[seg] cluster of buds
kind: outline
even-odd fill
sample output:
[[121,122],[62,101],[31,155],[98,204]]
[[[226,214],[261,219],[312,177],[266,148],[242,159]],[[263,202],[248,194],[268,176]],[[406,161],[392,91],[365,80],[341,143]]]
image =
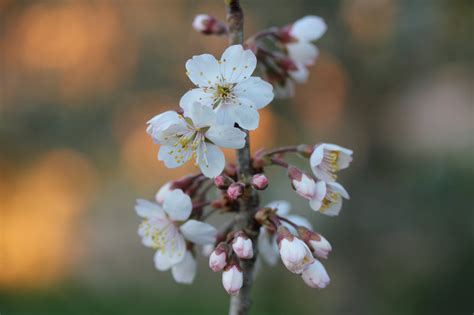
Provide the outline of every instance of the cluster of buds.
[[223,271],[222,274],[222,284],[226,291],[231,295],[237,295],[243,284],[243,276],[240,264],[240,259],[252,259],[254,256],[252,241],[243,231],[237,231],[237,232],[229,234],[228,241],[219,243],[209,257],[209,267],[215,272]]

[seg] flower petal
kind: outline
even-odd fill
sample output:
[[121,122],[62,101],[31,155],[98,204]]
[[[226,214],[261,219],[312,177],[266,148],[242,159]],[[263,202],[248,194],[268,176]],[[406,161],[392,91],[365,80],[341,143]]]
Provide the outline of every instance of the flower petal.
[[259,109],[264,107],[272,101],[274,97],[273,88],[271,84],[257,77],[251,77],[248,79],[240,82],[233,88],[234,94],[238,97],[244,97],[248,99]]
[[164,247],[157,250],[154,256],[154,262],[157,269],[161,271],[165,271],[169,269],[174,265],[182,261],[186,250],[186,244],[184,239],[182,235],[177,231],[173,234],[174,238],[168,240]]
[[139,216],[143,218],[155,218],[160,219],[165,217],[165,213],[161,207],[157,204],[143,199],[137,199],[136,201],[135,210],[138,216]]
[[189,220],[180,227],[180,230],[184,237],[190,241],[196,244],[201,245],[211,244],[215,242],[217,231],[212,225],[199,221],[193,220]]
[[242,101],[242,104],[235,107],[234,112],[237,119],[236,123],[237,122],[241,128],[248,130],[254,130],[258,127],[259,123],[259,114],[254,105],[248,105],[252,103],[241,98],[240,97],[240,101]]
[[229,125],[234,126],[234,123],[238,122],[237,121],[237,116],[235,112],[236,106],[234,103],[221,103],[216,109],[217,120],[217,124],[224,125]]
[[185,65],[189,79],[198,87],[208,87],[212,86],[219,81],[220,77],[220,68],[218,63],[214,56],[207,54],[203,54],[201,55],[195,56],[187,61]]
[[195,102],[186,108],[184,115],[187,117],[191,118],[196,128],[201,128],[211,126],[215,124],[216,119],[216,115],[212,108],[203,104],[198,102]]
[[294,60],[295,62],[304,64],[305,65],[313,65],[319,53],[315,45],[308,42],[303,41],[299,41],[299,42],[287,44],[287,47],[290,58]]
[[203,143],[198,148],[199,152],[197,158],[197,162],[199,165],[202,172],[206,177],[213,178],[221,174],[224,168],[225,164],[225,158],[223,153],[216,145],[209,143]]
[[300,62],[295,62],[295,63],[297,70],[293,71],[289,71],[289,73],[292,79],[296,81],[298,83],[305,83],[307,80],[309,75],[309,71],[308,70],[304,64]]
[[258,239],[258,246],[259,252],[261,256],[265,261],[268,265],[275,266],[278,261],[279,255],[275,237],[271,235],[267,232],[266,228],[261,228],[260,233]]
[[239,129],[232,126],[226,125],[214,125],[206,132],[205,136],[215,144],[221,147],[239,149],[244,147],[245,143],[246,134]]
[[188,91],[181,97],[179,105],[184,111],[188,111],[188,107],[191,106],[194,102],[198,102],[204,105],[211,107],[214,101],[214,95],[211,93],[203,91],[205,90],[200,88],[196,88]]
[[283,200],[279,200],[271,202],[264,207],[266,207],[277,210],[277,214],[281,216],[285,216],[286,215],[290,212],[291,208],[291,204],[287,201]]
[[186,284],[191,284],[195,277],[196,273],[197,265],[196,261],[194,257],[190,252],[191,251],[186,251],[183,260],[179,263],[173,266],[171,271],[174,279],[177,283]]
[[180,189],[175,189],[168,194],[164,200],[163,207],[164,211],[168,214],[169,218],[174,221],[183,221],[187,219],[190,215],[192,210],[192,203],[191,198]]
[[315,16],[305,16],[294,23],[291,28],[290,33],[292,36],[300,40],[309,41],[314,41],[320,38],[327,30],[327,26],[323,19],[319,17]]
[[179,142],[177,146],[169,145],[161,145],[158,154],[158,160],[163,161],[166,167],[171,168],[175,168],[180,166],[186,163],[190,158],[192,154],[192,151],[190,147],[184,148]]
[[220,60],[221,64],[221,74],[227,83],[236,83],[250,78],[256,67],[257,62],[256,57],[251,50],[244,50],[241,45],[234,45],[227,48],[224,52]]

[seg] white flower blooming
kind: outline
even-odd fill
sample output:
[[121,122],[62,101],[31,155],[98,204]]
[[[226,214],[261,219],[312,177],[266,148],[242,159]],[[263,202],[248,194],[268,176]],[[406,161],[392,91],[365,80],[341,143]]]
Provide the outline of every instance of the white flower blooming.
[[187,92],[180,100],[180,106],[185,110],[195,102],[199,102],[215,110],[218,124],[231,125],[238,123],[240,127],[249,130],[257,129],[259,122],[258,110],[269,104],[274,97],[272,85],[252,75],[256,67],[256,58],[252,50],[244,50],[241,45],[234,45],[227,48],[219,60],[209,54],[204,54],[196,56],[186,62],[187,77],[198,87]]
[[278,244],[280,254],[282,261],[288,270],[294,273],[299,274],[310,264],[315,260],[308,246],[300,239],[294,236],[284,227],[280,226],[278,230],[280,240]]
[[342,207],[342,199],[349,199],[349,195],[342,185],[338,183],[334,182],[326,183],[320,180],[317,184],[322,183],[325,185],[319,187],[320,191],[314,196],[318,196],[310,201],[310,205],[313,210],[318,211],[323,214],[330,216],[334,216],[338,215]]
[[230,295],[237,295],[239,292],[243,284],[243,274],[239,267],[235,264],[231,264],[231,265],[226,266],[223,273],[222,274],[222,282],[225,289]]
[[245,144],[245,133],[237,128],[229,125],[216,125],[216,114],[212,109],[195,101],[191,106],[188,106],[183,116],[173,111],[168,111],[152,118],[148,123],[149,125],[147,131],[152,137],[155,142],[161,144],[158,155],[158,159],[164,162],[167,167],[174,168],[182,165],[193,158],[204,175],[211,178],[220,174],[224,168],[225,164],[225,160],[223,152],[218,147],[241,149]]
[[[163,271],[173,269],[173,275],[178,282],[189,283],[192,279],[194,259],[186,253],[186,240],[199,245],[212,244],[215,240],[217,231],[214,227],[206,223],[194,220],[188,220],[192,210],[192,205],[190,197],[184,193],[179,188],[170,192],[165,198],[162,205],[139,199],[135,207],[137,214],[144,219],[139,228],[138,233],[142,238],[143,244],[156,250],[154,258],[155,266],[158,270]],[[186,221],[185,223],[181,225],[182,221]]]
[[174,279],[177,283],[186,284],[192,284],[193,281],[196,274],[197,264],[195,259],[193,255],[190,251],[186,251],[183,260],[172,267],[171,272],[172,270],[172,275]]
[[334,182],[337,178],[336,172],[343,169],[347,168],[352,160],[353,151],[334,144],[323,143],[315,146],[311,155],[310,160],[311,169],[317,178],[326,182]]
[[319,261],[315,259],[302,273],[302,278],[307,285],[313,288],[325,288],[329,284],[330,280],[329,276],[323,265]]
[[314,44],[310,43],[320,38],[326,32],[327,26],[322,18],[315,16],[305,16],[291,25],[289,29],[289,36],[291,39],[286,45],[289,57],[291,58],[296,68],[297,69],[289,71],[290,76],[298,83],[303,83],[307,81],[308,73],[307,66],[313,65],[319,53],[317,48]]

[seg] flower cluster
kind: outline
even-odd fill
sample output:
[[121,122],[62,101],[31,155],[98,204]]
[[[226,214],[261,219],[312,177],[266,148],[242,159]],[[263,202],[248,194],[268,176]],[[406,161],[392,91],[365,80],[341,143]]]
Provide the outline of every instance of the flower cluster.
[[[282,28],[271,28],[256,34],[246,41],[246,47],[235,45],[228,47],[219,59],[209,54],[194,56],[185,63],[186,75],[195,86],[181,97],[178,109],[164,112],[149,120],[147,131],[155,143],[160,145],[157,159],[170,168],[178,167],[191,160],[201,169],[199,173],[168,182],[156,193],[155,202],[138,199],[135,210],[143,220],[138,231],[144,245],[155,250],[154,261],[156,268],[161,271],[171,270],[175,280],[180,283],[192,283],[196,273],[197,246],[202,246],[201,252],[209,258],[209,266],[212,271],[222,273],[222,285],[230,295],[237,295],[246,281],[243,265],[250,266],[259,258],[274,266],[279,258],[289,271],[299,275],[309,287],[324,288],[329,284],[329,276],[319,259],[327,259],[331,249],[330,243],[321,235],[313,230],[312,224],[304,217],[290,213],[290,204],[285,201],[275,201],[263,207],[247,203],[258,193],[270,187],[270,181],[265,172],[268,167],[282,167],[290,178],[291,186],[297,194],[309,201],[310,208],[328,216],[339,215],[343,199],[349,199],[347,191],[337,181],[339,171],[348,167],[352,160],[352,150],[333,144],[324,143],[259,150],[252,156],[248,153],[246,171],[238,165],[226,162],[221,148],[244,149],[240,153],[248,151],[248,131],[256,129],[259,124],[259,111],[274,99],[274,92],[289,95],[293,93],[293,83],[306,81],[308,74],[307,67],[314,63],[319,51],[311,42],[325,34],[326,26],[322,19],[314,16],[308,16]],[[203,34],[225,35],[230,31],[223,23],[209,15],[198,15],[192,26]],[[218,229],[205,222],[211,216],[224,213],[235,214],[234,218]],[[307,160],[308,172],[288,163],[285,158],[292,152]],[[257,66],[271,84],[253,75]],[[250,219],[240,224],[245,213]]]

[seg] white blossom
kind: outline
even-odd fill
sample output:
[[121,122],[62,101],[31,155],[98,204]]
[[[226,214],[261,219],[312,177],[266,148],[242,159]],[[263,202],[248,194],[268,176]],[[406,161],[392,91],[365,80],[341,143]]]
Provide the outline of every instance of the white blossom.
[[256,58],[252,50],[244,50],[241,45],[234,45],[227,48],[219,60],[209,54],[195,56],[186,62],[187,75],[197,88],[188,91],[180,100],[180,106],[186,111],[188,107],[197,101],[215,110],[217,117],[217,123],[232,126],[236,123],[241,127],[248,130],[253,130],[257,128],[259,123],[259,117],[258,110],[269,104],[274,97],[272,85],[257,77],[252,76],[256,66]]
[[226,266],[227,260],[227,253],[224,251],[218,251],[214,250],[211,254],[209,258],[209,267],[215,272],[220,271]]
[[311,264],[307,266],[305,270],[302,273],[302,278],[307,285],[313,288],[325,288],[329,284],[330,280],[329,276],[323,265],[319,261],[315,259]]
[[237,128],[229,125],[216,125],[216,114],[212,109],[195,101],[191,106],[188,106],[183,116],[180,115],[173,111],[168,111],[155,117],[148,122],[149,125],[147,131],[152,137],[155,142],[161,144],[158,155],[158,159],[164,162],[167,167],[172,168],[178,167],[190,160],[194,159],[204,175],[211,178],[220,174],[224,168],[225,164],[224,154],[219,147],[241,149],[245,144],[245,133]]
[[193,281],[196,274],[197,265],[196,261],[194,257],[190,251],[186,251],[183,260],[172,267],[171,269],[174,280],[178,283],[185,284],[192,284]]
[[297,69],[295,70],[289,71],[290,76],[298,83],[305,83],[308,77],[308,73],[307,66],[313,65],[319,53],[317,48],[312,42],[318,39],[326,32],[327,26],[322,18],[315,16],[305,16],[292,24],[289,30],[289,34],[292,40],[289,41],[286,45],[289,55]]
[[[166,197],[161,205],[147,201],[142,199],[138,199],[135,208],[138,215],[144,219],[139,228],[138,233],[142,238],[143,244],[156,250],[154,258],[155,266],[158,270],[163,271],[167,270],[179,264],[185,259],[186,249],[186,240],[201,245],[213,243],[215,240],[217,231],[214,227],[206,223],[193,220],[188,220],[192,210],[192,205],[190,197],[184,193],[179,188],[170,192]],[[173,272],[179,280],[177,281],[185,282],[191,278],[192,263],[189,256],[185,262]],[[182,221],[186,221],[185,223],[181,225]]]
[[236,254],[239,258],[245,259],[249,259],[253,257],[253,248],[252,241],[247,237],[241,236],[243,235],[239,235],[233,240],[232,247],[233,249]]
[[[318,198],[313,198],[310,202],[311,208],[314,210],[329,216],[334,216],[338,215],[342,207],[342,199],[349,199],[349,195],[342,185],[338,183],[334,182],[326,183],[322,181],[317,182],[320,183],[324,183],[324,188],[320,187],[321,192],[314,195]],[[324,190],[324,195],[322,192]]]
[[310,160],[311,169],[316,177],[321,180],[327,182],[334,182],[337,177],[336,172],[343,169],[347,168],[352,160],[353,151],[334,144],[323,143],[315,146],[311,155]]

